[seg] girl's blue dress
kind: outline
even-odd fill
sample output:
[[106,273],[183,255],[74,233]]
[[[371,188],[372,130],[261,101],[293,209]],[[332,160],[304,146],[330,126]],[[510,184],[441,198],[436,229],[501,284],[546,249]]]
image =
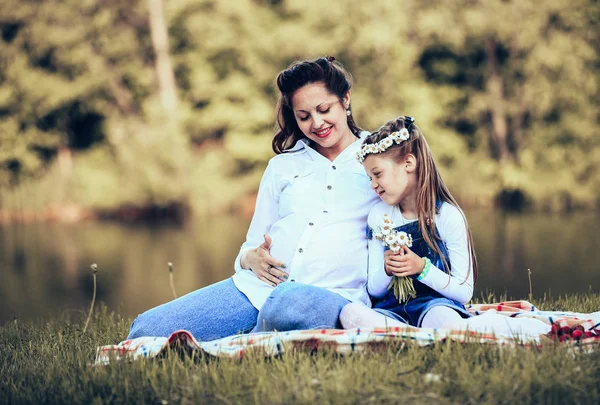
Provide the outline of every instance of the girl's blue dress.
[[[373,309],[376,311],[410,325],[420,327],[424,316],[432,308],[438,306],[444,306],[449,307],[455,310],[464,318],[472,316],[464,307],[460,302],[444,297],[443,295],[417,280],[417,276],[411,276],[417,294],[416,298],[409,298],[407,302],[399,303],[391,288],[384,297],[378,300],[373,299]],[[398,231],[403,231],[412,236],[412,245],[411,250],[420,257],[427,257],[433,265],[440,269],[444,269],[443,261],[440,256],[432,250],[426,242],[420,230],[418,220],[395,228],[394,229]],[[440,249],[448,265],[450,265],[447,249],[444,243],[440,243]],[[373,231],[367,226],[367,235],[368,239],[373,239]],[[436,228],[437,237],[439,235]]]

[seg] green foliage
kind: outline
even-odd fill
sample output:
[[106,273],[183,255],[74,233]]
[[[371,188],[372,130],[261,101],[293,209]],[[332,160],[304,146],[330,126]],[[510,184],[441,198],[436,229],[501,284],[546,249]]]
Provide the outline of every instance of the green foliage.
[[[115,208],[125,204],[144,205],[180,202],[201,210],[229,206],[241,195],[256,189],[258,176],[269,157],[276,98],[274,76],[294,60],[332,54],[349,68],[355,78],[352,104],[359,125],[372,130],[399,113],[413,115],[425,133],[450,187],[465,203],[490,204],[504,191],[523,193],[526,202],[540,208],[561,209],[598,206],[600,199],[600,139],[598,132],[600,90],[598,54],[598,3],[591,0],[555,0],[538,3],[495,0],[409,1],[378,0],[370,2],[352,0],[333,5],[319,0],[254,1],[172,0],[164,3],[171,57],[179,101],[177,114],[167,115],[161,107],[147,1],[62,1],[4,0],[0,6],[0,188],[0,208],[15,198],[8,188],[25,184],[61,188],[59,203],[71,202],[93,208]],[[73,152],[73,171],[56,162],[64,150]],[[197,189],[224,191],[206,201],[206,193]],[[209,166],[206,156],[217,156],[218,168]],[[56,181],[47,179],[54,172],[62,173]]]
[[[539,348],[505,348],[475,344],[440,343],[431,347],[421,347],[391,343],[375,352],[340,356],[321,348],[318,354],[299,351],[286,353],[278,358],[264,359],[250,352],[241,360],[185,356],[181,358],[173,351],[166,358],[114,364],[97,368],[92,366],[97,346],[120,342],[125,336],[131,321],[102,307],[93,316],[86,334],[81,333],[86,313],[65,315],[61,318],[32,324],[15,320],[0,327],[0,392],[7,403],[224,403],[265,404],[316,403],[339,404],[419,402],[426,401],[445,404],[481,403],[558,404],[597,404],[600,397],[599,353],[548,343]],[[596,309],[600,306],[599,295],[585,294],[534,303],[542,309],[565,309],[584,312]]]

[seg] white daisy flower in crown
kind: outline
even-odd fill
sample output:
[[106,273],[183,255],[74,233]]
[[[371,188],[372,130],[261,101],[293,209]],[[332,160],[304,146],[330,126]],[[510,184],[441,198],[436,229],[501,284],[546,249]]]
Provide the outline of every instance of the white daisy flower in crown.
[[407,129],[405,128],[403,128],[403,129],[399,131],[399,139],[404,140],[408,140],[410,136],[410,135]]
[[390,138],[388,137],[381,141],[382,146],[386,149],[393,145],[394,141]]
[[378,153],[378,149],[376,145],[374,144],[369,144],[368,146],[367,144],[366,151],[368,153]]

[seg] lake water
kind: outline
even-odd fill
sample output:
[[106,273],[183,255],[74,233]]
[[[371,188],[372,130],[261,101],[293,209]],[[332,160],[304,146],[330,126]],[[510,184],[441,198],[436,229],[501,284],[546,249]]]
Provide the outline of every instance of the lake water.
[[[55,224],[41,223],[0,227],[0,325],[17,318],[23,320],[40,320],[67,310],[87,311],[93,292],[92,263],[99,264],[97,298],[111,309],[132,317],[147,309],[172,299],[167,262],[173,262],[176,293],[181,295],[228,277],[233,273],[233,261],[244,238],[249,223],[249,219],[230,216],[195,217],[183,226],[167,225],[131,225],[112,222],[87,222],[72,224]],[[480,297],[490,292],[515,298],[527,298],[529,293],[528,268],[532,273],[533,296],[540,297],[550,292],[552,296],[581,292],[598,292],[600,288],[600,213],[575,213],[568,215],[551,215],[538,213],[510,214],[500,212],[471,210],[467,212],[473,234],[480,267],[480,275],[474,295]]]

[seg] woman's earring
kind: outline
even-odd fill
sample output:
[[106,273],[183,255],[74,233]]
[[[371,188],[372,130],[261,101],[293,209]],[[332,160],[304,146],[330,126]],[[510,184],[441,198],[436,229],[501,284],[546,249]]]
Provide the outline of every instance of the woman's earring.
[[346,110],[346,115],[349,116],[352,114],[350,109],[348,107]]

